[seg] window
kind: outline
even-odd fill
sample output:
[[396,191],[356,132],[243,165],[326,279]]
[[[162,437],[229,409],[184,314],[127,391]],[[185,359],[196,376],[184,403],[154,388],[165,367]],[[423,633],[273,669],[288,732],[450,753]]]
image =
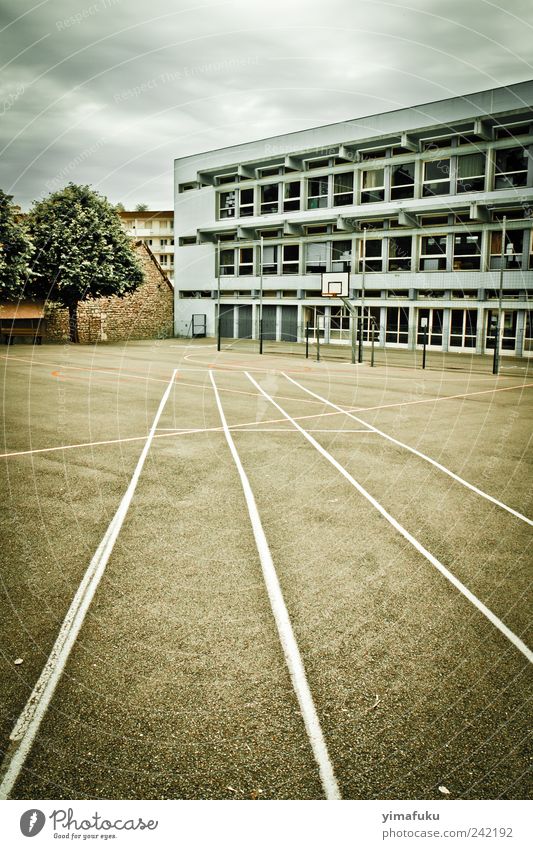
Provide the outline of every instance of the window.
[[446,259],[447,239],[447,235],[435,235],[433,236],[427,236],[422,238],[420,261],[420,271],[427,271],[446,270]]
[[526,352],[533,351],[533,311],[526,311],[526,316],[524,338],[524,353]]
[[521,124],[512,124],[508,126],[504,126],[496,125],[494,128],[494,137],[497,139],[507,138],[512,139],[520,135],[527,135],[530,130],[530,123],[523,123]]
[[[506,242],[504,254],[503,265],[504,269],[511,270],[517,270],[522,268],[522,257],[524,242],[525,231],[519,230],[512,230],[506,232]],[[502,250],[502,231],[491,232],[490,261],[490,269],[501,269],[502,265],[501,248]]]
[[[196,236],[182,236],[184,237],[179,237],[179,245],[182,246],[191,245],[195,245],[197,240],[196,241]],[[150,244],[151,240],[149,240]]]
[[453,348],[474,348],[476,344],[477,320],[477,310],[472,309],[460,310],[451,309],[449,346]]
[[273,183],[260,186],[261,194],[261,214],[277,213],[279,209],[279,183]]
[[263,275],[274,275],[278,273],[278,245],[263,245]]
[[284,184],[284,197],[283,208],[284,212],[296,210],[300,210],[301,189],[301,185],[300,181],[291,181]]
[[470,290],[466,290],[460,289],[462,290],[452,290],[452,300],[463,299],[477,299],[478,295],[477,289]]
[[[366,239],[366,254],[364,258],[364,265],[365,271],[374,272],[378,272],[382,271],[383,262],[382,257],[382,249],[383,241],[380,239]],[[361,253],[359,261],[359,267],[362,272],[363,266],[363,259],[364,241],[361,239],[360,246]]]
[[326,271],[327,265],[328,242],[315,242],[306,244],[306,265],[305,270],[307,274],[314,273],[321,273]]
[[254,270],[253,267],[253,247],[246,248],[239,248],[239,275],[241,276],[252,275]]
[[450,159],[438,159],[424,162],[424,176],[423,195],[426,196],[446,194],[450,194]]
[[384,200],[384,168],[369,170],[363,171],[362,182],[361,203],[366,203],[379,202]]
[[527,236],[527,237],[529,241],[529,268],[532,269],[533,267],[533,230],[529,231],[526,231],[526,233],[529,232],[529,236]]
[[350,272],[351,268],[352,248],[352,244],[350,240],[332,241],[332,271],[343,272]]
[[397,236],[389,239],[389,250],[388,271],[409,271],[411,267],[412,238],[409,236]]
[[527,182],[527,153],[525,149],[521,147],[516,147],[496,151],[496,162],[495,189],[502,189],[516,187],[525,186]]
[[328,201],[328,176],[308,180],[308,191],[307,193],[308,201],[307,205],[308,209],[314,209],[327,207]]
[[415,162],[411,162],[392,167],[391,182],[391,200],[410,198],[414,198],[415,168]]
[[220,276],[233,276],[235,273],[235,264],[234,249],[225,249],[220,251]]
[[240,200],[239,213],[240,217],[248,217],[254,215],[254,188],[248,189],[240,189]]
[[299,271],[299,245],[293,245],[283,245],[283,251],[282,274],[297,274]]
[[160,247],[166,247],[168,243],[168,240],[166,239],[160,239]]
[[236,195],[235,190],[230,192],[221,192],[219,195],[219,217],[222,219],[235,217]]
[[354,201],[354,176],[353,172],[347,172],[334,175],[333,182],[333,206],[351,205]]
[[485,158],[484,153],[476,153],[457,157],[457,193],[480,191],[484,190]]
[[479,270],[481,266],[481,233],[456,233],[454,236],[454,245],[453,270]]
[[407,344],[408,340],[408,308],[398,307],[386,307],[386,342],[396,344]]
[[[418,314],[417,337],[417,345],[423,345],[425,337],[427,345],[442,347],[442,339],[443,309],[433,309],[423,308],[417,310]],[[425,330],[422,326],[422,319],[426,319],[427,322]]]
[[329,158],[323,158],[321,159],[307,160],[307,166],[308,170],[322,168],[327,168],[329,165]]

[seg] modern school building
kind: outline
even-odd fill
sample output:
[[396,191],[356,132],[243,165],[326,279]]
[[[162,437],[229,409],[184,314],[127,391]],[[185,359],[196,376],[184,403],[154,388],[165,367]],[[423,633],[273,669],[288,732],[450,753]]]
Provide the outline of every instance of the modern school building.
[[533,352],[533,314],[529,301],[533,280],[533,81],[351,120],[175,159],[175,335],[216,335],[218,304],[222,337],[257,338],[261,304],[265,339],[302,341],[306,324],[326,342],[349,343],[352,317],[344,304],[321,296],[323,272],[349,272],[349,300],[365,309],[364,340],[369,341],[371,324],[379,328],[377,345],[411,349],[422,344],[426,324],[430,349],[484,353],[494,346],[494,316],[503,309],[501,348],[505,355],[528,356]]

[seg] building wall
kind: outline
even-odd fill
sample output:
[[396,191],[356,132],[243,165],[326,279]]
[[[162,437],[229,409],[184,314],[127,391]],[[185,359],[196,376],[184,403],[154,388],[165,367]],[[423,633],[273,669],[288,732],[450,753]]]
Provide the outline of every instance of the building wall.
[[[144,271],[145,281],[136,291],[122,298],[112,297],[89,299],[80,303],[78,309],[78,326],[80,342],[89,343],[100,341],[116,342],[137,339],[164,338],[173,336],[173,289],[169,282],[148,249],[144,245],[138,244],[135,249]],[[69,337],[68,318],[68,311],[52,303],[48,303],[45,308],[45,330],[44,341],[67,341]]]
[[148,246],[158,261],[169,280],[173,283],[174,273],[174,210],[156,211],[123,211],[119,213],[122,221],[123,226],[129,236],[136,240],[140,240]]
[[[486,351],[489,323],[499,303],[495,297],[500,281],[500,258],[495,246],[502,227],[502,215],[507,215],[507,239],[516,251],[503,275],[506,353],[522,354],[533,349],[532,319],[529,300],[533,289],[533,81],[489,91],[317,128],[178,159],[175,163],[175,297],[176,333],[183,333],[183,315],[211,310],[219,288],[223,305],[248,308],[235,311],[234,333],[249,323],[249,305],[253,312],[252,332],[257,333],[259,288],[269,304],[276,303],[276,334],[280,339],[297,306],[299,339],[306,323],[324,315],[324,337],[348,343],[349,319],[339,306],[321,298],[321,272],[341,270],[334,254],[342,241],[349,244],[347,264],[341,268],[349,273],[349,298],[356,305],[370,309],[379,329],[379,343],[411,348],[420,343],[419,320],[432,310],[430,318],[441,331],[431,333],[433,347]],[[522,151],[523,167],[520,175],[501,176],[502,152],[512,148]],[[412,191],[393,191],[396,166],[412,167]],[[277,266],[260,274],[260,235],[266,250],[277,249]],[[286,209],[282,196],[289,181],[301,184],[299,204]],[[262,205],[264,186],[279,185],[279,200],[271,210]],[[383,258],[377,263],[369,253],[363,260],[363,229],[369,242],[379,242]],[[353,190],[342,201],[334,191],[342,175],[351,175]],[[443,256],[436,261],[427,248],[427,238],[444,239]],[[459,310],[475,330],[463,335],[463,346],[457,346]],[[298,261],[289,268],[279,258],[287,245],[297,247]],[[311,184],[321,178],[327,186],[324,196],[315,202]],[[367,195],[364,190],[374,188],[379,171],[384,174],[382,195]],[[471,154],[483,159],[483,176],[477,178]],[[238,268],[242,250],[250,253],[248,267]],[[461,254],[464,239],[467,254],[475,242],[478,259]],[[408,242],[409,257],[398,248],[398,238]],[[253,191],[253,204],[244,209],[243,196]],[[393,331],[395,315],[402,326]],[[217,243],[223,253],[219,263]]]

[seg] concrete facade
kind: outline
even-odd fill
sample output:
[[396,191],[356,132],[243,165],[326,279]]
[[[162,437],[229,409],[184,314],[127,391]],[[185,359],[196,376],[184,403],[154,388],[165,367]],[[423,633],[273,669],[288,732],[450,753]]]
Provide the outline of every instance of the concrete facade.
[[504,247],[502,351],[508,355],[528,355],[533,349],[532,313],[528,304],[533,282],[533,82],[529,82],[306,130],[175,160],[175,334],[190,335],[192,315],[205,316],[208,336],[216,331],[218,279],[220,283],[223,335],[257,336],[260,288],[263,293],[263,328],[269,338],[302,340],[306,322],[327,341],[349,344],[351,320],[345,306],[321,297],[321,272],[348,271],[350,301],[365,310],[365,342],[370,340],[370,316],[378,328],[379,345],[411,348],[422,344],[422,319],[428,320],[428,343],[432,349],[485,352],[494,345],[493,322],[499,303],[503,216],[507,221]]

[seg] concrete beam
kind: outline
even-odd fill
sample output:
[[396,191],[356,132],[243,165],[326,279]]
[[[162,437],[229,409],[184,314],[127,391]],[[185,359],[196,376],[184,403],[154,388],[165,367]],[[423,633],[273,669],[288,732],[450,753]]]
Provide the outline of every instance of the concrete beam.
[[255,177],[255,170],[253,167],[240,164],[238,166],[238,176],[240,177],[254,179]]
[[238,225],[237,230],[237,239],[250,240],[256,239],[255,238],[256,233],[255,228],[251,228],[245,227]]
[[349,232],[354,232],[355,228],[353,221],[349,219],[347,219],[342,216],[338,216],[336,223],[337,229]]
[[400,145],[407,150],[413,152],[417,152],[419,147],[417,142],[410,137],[408,135],[405,131],[401,135]]
[[215,234],[211,232],[206,232],[199,229],[197,231],[197,244],[213,243],[217,242],[216,241]]
[[197,174],[197,180],[200,185],[214,185],[214,176],[210,174],[203,172],[199,171]]
[[469,209],[469,217],[473,220],[484,222],[490,222],[490,213],[487,207],[474,202],[470,204]]
[[491,130],[486,120],[480,119],[476,119],[474,123],[474,134],[479,136],[482,140],[489,141],[492,139],[492,135]]
[[285,156],[284,164],[286,168],[290,168],[296,170],[302,170],[303,166],[302,159],[299,157],[288,155]]
[[283,222],[283,235],[300,236],[304,233],[302,225],[297,224],[293,224],[287,221]]
[[346,161],[354,162],[358,153],[353,149],[341,144],[339,148],[338,156],[341,158],[348,160]]
[[400,209],[398,213],[398,218],[399,224],[403,226],[416,227],[418,226],[418,222],[416,216],[409,213],[409,212]]

